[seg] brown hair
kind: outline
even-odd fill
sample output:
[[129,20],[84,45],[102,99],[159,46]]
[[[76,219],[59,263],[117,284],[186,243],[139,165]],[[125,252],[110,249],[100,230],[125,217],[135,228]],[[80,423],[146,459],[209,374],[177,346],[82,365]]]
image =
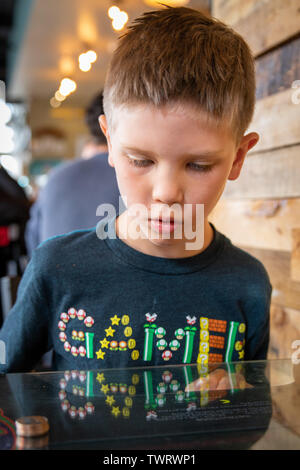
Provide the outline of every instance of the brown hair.
[[176,103],[187,102],[206,112],[208,118],[220,124],[226,120],[231,126],[235,139],[241,139],[249,125],[253,116],[255,101],[255,77],[254,60],[249,47],[242,37],[222,22],[199,11],[183,7],[168,7],[161,10],[147,12],[135,20],[126,33],[119,38],[119,44],[113,55],[107,75],[104,90],[104,109],[108,122],[112,127],[112,117],[113,107],[135,104],[145,104],[150,103],[156,106],[162,106],[172,102]]

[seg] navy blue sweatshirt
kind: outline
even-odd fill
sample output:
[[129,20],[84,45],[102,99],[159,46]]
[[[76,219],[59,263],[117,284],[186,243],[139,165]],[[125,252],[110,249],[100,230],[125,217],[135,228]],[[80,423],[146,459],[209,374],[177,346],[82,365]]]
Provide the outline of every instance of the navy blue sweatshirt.
[[260,261],[237,247],[211,224],[214,232],[213,240],[207,248],[199,254],[188,258],[170,259],[155,257],[141,253],[130,247],[117,237],[101,239],[96,235],[104,232],[114,233],[114,218],[107,222],[104,218],[96,229],[78,231],[46,241],[35,251],[20,284],[16,303],[7,318],[0,333],[0,340],[5,344],[6,364],[0,364],[0,372],[29,371],[47,350],[54,349],[54,369],[87,369],[131,367],[156,365],[197,363],[201,366],[210,363],[266,359],[269,339],[269,311],[272,288],[267,272]]

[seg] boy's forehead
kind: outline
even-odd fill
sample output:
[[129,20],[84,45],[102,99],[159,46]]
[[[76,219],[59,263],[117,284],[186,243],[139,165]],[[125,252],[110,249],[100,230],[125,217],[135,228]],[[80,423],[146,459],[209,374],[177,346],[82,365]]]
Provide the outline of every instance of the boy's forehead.
[[199,139],[203,141],[203,137],[214,140],[215,144],[210,153],[221,153],[225,142],[230,143],[234,140],[232,132],[227,123],[223,122],[218,122],[202,110],[188,103],[177,102],[155,107],[153,104],[144,104],[140,103],[120,106],[114,108],[113,112],[114,130],[118,130],[119,144],[124,147],[138,150],[138,144],[140,139],[146,139],[151,137],[151,131],[158,130],[163,133],[164,129],[173,128],[176,130],[177,125],[183,141],[185,136],[192,139],[191,144]]

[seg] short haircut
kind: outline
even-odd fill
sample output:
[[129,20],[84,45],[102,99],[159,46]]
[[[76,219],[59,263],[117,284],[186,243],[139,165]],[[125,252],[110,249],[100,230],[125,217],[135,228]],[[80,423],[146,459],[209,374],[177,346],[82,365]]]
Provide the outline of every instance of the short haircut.
[[100,115],[104,113],[103,106],[103,95],[102,91],[93,97],[86,109],[85,114],[85,121],[89,129],[91,135],[94,141],[98,145],[107,144],[107,140],[100,127],[98,119]]
[[114,52],[108,70],[103,95],[104,110],[109,126],[113,126],[113,108],[141,104],[151,104],[159,107],[171,103],[182,103],[187,102],[206,113],[207,119],[222,125],[225,121],[230,125],[234,138],[238,141],[242,138],[252,119],[255,105],[255,71],[254,60],[250,48],[242,37],[222,22],[200,11],[184,7],[167,7],[163,9],[147,12],[135,20],[126,33],[120,37],[118,46]]

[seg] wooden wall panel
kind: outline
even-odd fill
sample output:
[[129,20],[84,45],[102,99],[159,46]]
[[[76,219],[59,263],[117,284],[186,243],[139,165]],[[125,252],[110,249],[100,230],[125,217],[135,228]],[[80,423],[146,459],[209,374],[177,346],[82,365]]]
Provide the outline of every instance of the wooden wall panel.
[[287,308],[284,308],[275,304],[272,304],[270,312],[271,320],[271,337],[268,355],[269,359],[290,358],[295,350],[292,347],[293,342],[300,339],[300,310],[295,310]]
[[297,144],[300,142],[299,122],[299,113],[300,107],[292,101],[293,94],[295,90],[291,88],[282,92],[272,95],[257,102],[252,123],[249,127],[248,132],[254,131],[260,133],[260,139],[256,146],[249,153],[272,149],[279,147]]
[[245,159],[239,178],[233,181],[228,180],[223,195],[226,199],[236,199],[245,198],[249,199],[276,198],[300,198],[300,145],[283,147],[268,151],[259,153],[248,154]]
[[291,265],[291,279],[295,281],[300,281],[300,228],[293,228],[292,231],[292,240],[293,246],[292,245]]
[[[266,250],[243,246],[242,249],[261,261],[266,269],[270,278],[271,283],[273,287],[272,298],[272,303],[283,308],[289,308],[296,311],[296,310],[300,311],[300,282],[294,281],[291,277],[291,257],[290,253],[271,250]],[[298,317],[299,325],[300,330],[300,317]]]
[[299,79],[300,75],[300,35],[274,50],[256,59],[256,99],[259,100],[266,97],[291,88],[291,84]]
[[240,199],[234,200],[228,200],[222,197],[208,218],[216,227],[220,231],[230,238],[233,244],[240,246],[249,246],[255,248],[292,252],[293,247],[293,241],[292,228],[300,228],[300,198],[293,199],[255,200]]
[[230,25],[246,39],[255,55],[263,53],[269,49],[285,41],[300,32],[300,0],[233,0],[213,0],[212,7],[212,15]]
[[291,346],[293,341],[300,338],[300,126],[299,121],[300,97],[300,0],[212,0],[212,15],[230,25],[246,39],[256,58],[256,106],[253,120],[247,132],[256,132],[261,136],[258,144],[248,153],[239,178],[235,181],[228,181],[221,199],[208,219],[237,246],[251,254],[262,262],[268,272],[273,289],[271,304],[271,331],[268,358],[290,358],[293,352]]

